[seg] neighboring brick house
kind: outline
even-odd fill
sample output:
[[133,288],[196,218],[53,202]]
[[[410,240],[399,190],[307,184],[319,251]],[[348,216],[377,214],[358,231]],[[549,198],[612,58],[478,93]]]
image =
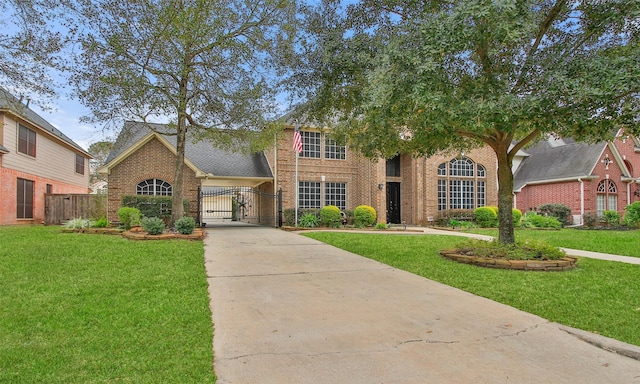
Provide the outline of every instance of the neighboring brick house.
[[16,98],[0,87],[0,225],[42,223],[45,218],[45,194],[88,194],[89,178],[89,164],[90,154]]
[[542,204],[555,203],[565,204],[571,208],[574,224],[582,224],[584,214],[589,213],[599,216],[606,210],[616,210],[623,216],[626,206],[639,199],[640,191],[637,172],[640,168],[640,144],[637,138],[628,137],[620,130],[614,141],[591,144],[580,143],[570,139],[551,139],[540,142],[524,151],[514,176],[514,205],[524,212],[534,210]]
[[[326,205],[335,205],[344,210],[351,210],[362,204],[371,205],[377,210],[379,222],[418,224],[427,225],[436,218],[439,211],[449,209],[473,209],[481,205],[497,205],[496,157],[489,148],[476,149],[466,154],[454,153],[423,158],[413,158],[405,154],[389,160],[370,160],[339,145],[321,130],[304,127],[301,131],[303,142],[303,151],[298,160],[299,208],[320,208]],[[226,152],[215,148],[203,141],[195,143],[187,139],[184,196],[190,200],[191,216],[197,216],[197,187],[202,189],[247,186],[275,194],[282,189],[282,209],[295,208],[295,169],[296,155],[293,149],[293,127],[289,126],[272,148],[253,155]],[[173,186],[175,150],[175,138],[154,133],[139,123],[127,122],[101,172],[108,175],[108,220],[116,221],[122,195],[156,194],[145,185],[166,185],[165,192]],[[163,126],[157,125],[155,130],[161,130]]]

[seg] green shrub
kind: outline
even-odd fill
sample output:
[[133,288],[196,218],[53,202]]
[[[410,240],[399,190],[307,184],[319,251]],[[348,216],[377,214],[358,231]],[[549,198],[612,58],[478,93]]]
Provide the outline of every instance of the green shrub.
[[552,216],[558,219],[562,226],[570,224],[571,212],[571,208],[564,204],[545,204],[538,207],[538,212],[544,215],[548,216]]
[[521,221],[521,226],[525,228],[554,228],[558,229],[562,227],[562,226],[558,219],[552,216],[543,216],[532,212],[526,214]]
[[117,213],[122,227],[127,230],[134,226],[139,226],[140,224],[141,213],[137,208],[129,207],[121,207]]
[[[283,226],[296,226],[295,219],[295,209],[291,208],[283,210]],[[298,221],[299,223],[303,215],[310,214],[316,216],[318,219],[320,216],[320,210],[316,209],[298,209]]]
[[583,225],[587,227],[591,228],[595,227],[598,221],[597,215],[593,214],[595,213],[588,212],[583,215]]
[[512,244],[505,244],[496,240],[492,241],[487,241],[475,239],[470,239],[456,247],[457,251],[465,254],[488,258],[495,258],[515,260],[554,260],[566,257],[566,252],[543,241],[531,240],[519,240]]
[[313,214],[308,213],[303,215],[300,217],[299,222],[300,227],[307,228],[314,228],[318,226],[319,222],[319,220],[317,216]]
[[195,220],[191,217],[185,216],[175,221],[174,225],[176,230],[177,231],[181,234],[187,235],[192,234],[196,226],[196,224]]
[[388,227],[387,224],[383,223],[377,223],[375,227],[375,228],[380,230],[385,229],[389,228]]
[[447,210],[439,211],[435,221],[437,226],[447,226],[450,220],[456,220],[462,222],[474,221],[474,214],[473,210],[464,209],[453,209]]
[[485,206],[486,207],[480,207],[475,209],[474,212],[475,221],[478,226],[487,228],[496,227],[498,224],[498,216],[496,211],[493,207],[489,207]]
[[512,214],[514,226],[518,226],[522,217],[522,212],[518,209],[514,209],[516,208],[512,209]]
[[626,212],[624,218],[625,224],[631,226],[636,227],[640,227],[640,201],[636,201],[629,205],[625,208]]
[[67,221],[64,226],[65,228],[76,229],[82,229],[87,228],[91,226],[91,221],[87,219],[80,218],[76,218]]
[[606,224],[612,226],[619,226],[620,222],[620,213],[614,210],[605,210],[603,213],[603,219]]
[[165,222],[161,219],[157,217],[144,217],[141,221],[141,225],[148,234],[153,235],[158,235],[163,233],[165,228]]
[[320,220],[323,225],[333,228],[337,228],[341,227],[342,223],[342,217],[340,209],[336,206],[332,205],[329,205],[322,208],[320,214]]
[[366,205],[359,205],[354,210],[354,216],[355,226],[359,228],[370,226],[374,225],[376,221],[377,215],[375,210],[373,207]]
[[107,222],[107,219],[103,217],[100,218],[92,224],[93,227],[100,228],[104,228],[109,226],[110,224],[108,220]]

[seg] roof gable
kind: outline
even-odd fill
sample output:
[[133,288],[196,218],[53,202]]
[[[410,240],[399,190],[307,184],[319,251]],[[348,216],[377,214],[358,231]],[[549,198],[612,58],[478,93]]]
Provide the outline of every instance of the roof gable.
[[91,157],[88,152],[47,121],[8,92],[4,88],[0,87],[0,110],[5,110],[29,122],[51,136],[69,145],[80,152],[87,157]]
[[528,157],[524,158],[514,176],[514,190],[518,190],[528,183],[545,181],[562,180],[573,178],[590,177],[599,159],[607,144],[605,141],[594,144],[581,143],[571,139],[565,139],[563,145],[551,145],[546,141],[542,141],[527,149]]
[[[273,176],[264,153],[248,154],[220,149],[205,140],[195,141],[191,138],[187,138],[185,145],[185,163],[201,177],[257,178],[272,178]],[[103,173],[130,155],[153,138],[157,138],[176,155],[176,136],[157,133],[153,130],[166,131],[166,125],[152,123],[153,131],[143,123],[127,121],[124,126],[115,143],[101,171]]]

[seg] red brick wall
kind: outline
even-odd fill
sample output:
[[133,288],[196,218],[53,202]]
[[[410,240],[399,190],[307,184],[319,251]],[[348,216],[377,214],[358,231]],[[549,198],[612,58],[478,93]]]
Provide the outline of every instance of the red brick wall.
[[[121,197],[125,195],[136,195],[136,184],[151,178],[161,179],[171,184],[175,190],[174,178],[175,174],[175,155],[157,139],[153,139],[111,169],[108,179],[108,221],[119,221],[117,212],[120,207]],[[197,189],[200,184],[195,177],[195,172],[185,165],[184,172],[183,197],[191,202],[189,216],[196,217],[198,208],[197,203]]]
[[[88,193],[88,188],[72,185],[22,172],[4,168],[0,168],[0,225],[29,224],[40,224],[44,222],[45,216],[45,205],[44,196],[46,192],[46,184],[52,185],[52,193],[61,194],[84,194]],[[17,179],[19,178],[34,181],[34,206],[33,219],[17,219]]]
[[[385,186],[387,182],[399,182],[401,194],[401,212],[402,220],[409,224],[427,224],[430,218],[437,216],[437,166],[443,162],[448,162],[460,153],[455,152],[424,158],[413,158],[408,155],[401,155],[401,177],[386,177],[386,162],[383,158],[376,161],[367,159],[347,149],[347,160],[336,160],[324,159],[324,140],[322,140],[321,159],[299,158],[298,171],[300,181],[320,181],[323,174],[326,182],[347,182],[347,209],[352,209],[361,204],[371,205],[376,209],[379,222],[386,222],[386,190]],[[283,189],[283,207],[286,209],[295,207],[295,153],[292,149],[293,129],[287,129],[278,142],[276,155],[270,149],[266,154],[271,164],[277,163],[277,187]],[[469,151],[466,156],[485,167],[487,173],[487,205],[497,205],[497,164],[495,155],[489,147]],[[379,183],[383,185],[382,191],[378,187]]]

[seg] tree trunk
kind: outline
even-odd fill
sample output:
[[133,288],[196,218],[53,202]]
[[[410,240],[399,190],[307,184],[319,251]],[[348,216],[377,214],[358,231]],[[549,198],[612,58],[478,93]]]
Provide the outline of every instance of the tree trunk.
[[502,243],[507,244],[511,244],[515,243],[514,225],[512,213],[513,203],[513,183],[512,162],[508,155],[508,148],[503,148],[496,151],[498,163],[498,207],[499,231],[498,240]]
[[186,120],[184,113],[178,112],[178,122],[176,142],[176,158],[172,204],[172,214],[171,216],[172,224],[177,220],[184,216],[183,196],[184,177],[184,169],[185,149],[186,133],[187,129],[186,124]]

